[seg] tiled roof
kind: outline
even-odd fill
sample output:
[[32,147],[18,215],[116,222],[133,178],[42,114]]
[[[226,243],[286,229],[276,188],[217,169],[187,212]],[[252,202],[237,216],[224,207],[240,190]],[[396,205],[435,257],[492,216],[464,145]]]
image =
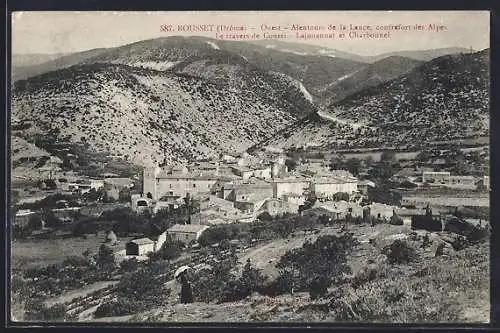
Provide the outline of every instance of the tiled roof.
[[148,238],[141,238],[139,239],[135,239],[130,241],[130,243],[134,243],[140,245],[150,244],[154,244],[154,241]]
[[188,224],[184,225],[180,224],[177,224],[166,230],[168,231],[166,232],[177,232],[196,233],[202,231],[208,228],[207,226],[201,225]]

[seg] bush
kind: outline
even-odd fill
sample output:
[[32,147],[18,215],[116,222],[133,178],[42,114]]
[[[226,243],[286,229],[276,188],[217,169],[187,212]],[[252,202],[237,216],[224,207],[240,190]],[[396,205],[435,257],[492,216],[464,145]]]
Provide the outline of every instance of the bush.
[[243,298],[248,295],[248,290],[242,290],[241,285],[236,276],[235,276],[230,272],[235,263],[236,258],[230,258],[213,264],[211,269],[206,269],[196,272],[192,280],[192,284],[193,296],[196,301],[209,303],[212,302],[224,302]]
[[118,298],[114,301],[106,302],[99,306],[94,315],[98,318],[110,316],[120,316],[149,310],[152,308],[165,305],[172,290],[165,288],[162,280],[157,278],[158,274],[164,273],[167,267],[160,265],[152,265],[146,268],[143,268],[133,272],[125,273],[120,280],[116,288]]
[[339,192],[334,194],[333,199],[335,201],[349,201],[350,197],[348,193],[343,192]]
[[47,307],[42,301],[38,300],[28,300],[25,307],[26,311],[25,314],[26,319],[32,321],[59,321],[67,319],[68,317],[66,313],[66,306],[63,304],[56,304],[51,307]]
[[357,241],[350,234],[345,234],[339,237],[331,235],[319,237],[314,243],[307,241],[302,248],[290,250],[282,256],[276,267],[280,270],[280,275],[278,288],[284,288],[287,292],[302,291],[309,291],[312,298],[317,298],[324,295],[328,287],[333,283],[338,282],[344,274],[350,273],[350,268],[347,264],[347,256],[352,250]]
[[124,297],[119,297],[116,301],[106,302],[100,305],[96,310],[94,314],[95,318],[100,318],[114,316],[121,316],[136,313],[142,306],[140,302]]
[[140,264],[140,263],[136,258],[132,258],[122,261],[120,264],[120,271],[123,272],[132,272],[137,270]]
[[171,239],[167,239],[160,250],[156,252],[151,253],[150,256],[151,260],[156,260],[160,259],[167,260],[172,260],[177,258],[181,255],[183,246],[183,243],[182,243],[178,241],[174,241]]
[[241,286],[246,289],[250,292],[257,292],[261,290],[265,281],[266,281],[267,277],[262,274],[261,270],[257,269],[258,268],[253,267],[249,259],[245,265],[242,274],[241,279],[240,277]]
[[131,200],[131,192],[129,188],[125,187],[119,191],[118,200],[120,202],[130,202]]
[[56,180],[50,179],[46,179],[44,182],[47,188],[47,189],[52,190],[57,189],[57,185],[55,181]]
[[393,243],[385,247],[382,251],[383,255],[384,254],[388,257],[388,261],[392,264],[399,264],[408,263],[416,260],[418,256],[416,250],[412,247],[405,241],[401,240],[395,240]]
[[273,217],[266,211],[263,212],[256,217],[261,221],[272,221],[273,219]]

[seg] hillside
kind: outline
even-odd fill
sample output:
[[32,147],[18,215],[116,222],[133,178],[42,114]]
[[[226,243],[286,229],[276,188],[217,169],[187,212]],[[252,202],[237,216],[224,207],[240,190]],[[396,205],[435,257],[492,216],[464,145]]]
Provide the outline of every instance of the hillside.
[[38,65],[15,69],[13,73],[14,80],[22,79],[79,64],[112,63],[157,70],[167,70],[191,57],[205,57],[210,56],[217,50],[230,52],[265,70],[283,73],[302,82],[312,94],[331,82],[360,68],[364,63],[339,57],[335,58],[319,54],[313,55],[302,55],[245,42],[233,41],[224,41],[201,37],[190,37],[172,36],[141,41],[113,48],[92,50],[73,54]]
[[341,100],[350,95],[368,88],[376,86],[398,77],[410,70],[423,63],[406,57],[396,56],[391,56],[369,64],[351,73],[339,78],[320,91],[320,98],[323,103],[328,104]]
[[[166,305],[157,306],[150,310],[138,312],[124,316],[93,318],[89,314],[80,321],[99,322],[281,322],[361,323],[431,323],[464,322],[485,323],[489,321],[489,245],[487,241],[456,251],[449,245],[447,255],[435,257],[436,245],[452,240],[454,235],[413,231],[409,227],[380,224],[373,227],[350,226],[350,230],[359,243],[347,260],[353,276],[360,276],[371,261],[376,268],[372,277],[362,281],[359,286],[347,281],[331,286],[324,298],[312,299],[307,292],[297,291],[275,295],[267,295],[256,292],[240,300],[224,302],[208,302],[196,301],[190,304],[180,304],[178,298],[179,284],[172,281],[166,283],[173,290],[165,301]],[[265,276],[272,279],[279,275],[277,263],[287,251],[300,248],[307,239],[314,241],[318,238],[338,233],[338,228],[321,228],[319,234],[309,235],[296,233],[289,237],[274,240],[250,249],[239,257],[234,272],[236,276],[241,276],[242,267],[247,260]],[[400,237],[418,250],[418,259],[408,263],[390,264],[382,253],[384,247]],[[424,235],[429,237],[431,245],[422,246]],[[212,285],[216,289],[217,282],[213,281]]]
[[32,54],[12,54],[12,67],[18,67],[31,66],[50,61],[55,59],[67,55],[63,53],[48,54],[42,53],[34,53]]
[[350,60],[358,62],[367,62],[366,57],[356,54],[339,50],[317,45],[302,43],[290,42],[286,42],[278,40],[258,40],[250,42],[256,45],[263,46],[266,48],[299,55],[307,55],[326,56],[334,58],[341,58]]
[[415,50],[399,51],[383,53],[372,56],[365,56],[317,45],[308,44],[302,43],[286,42],[274,40],[259,40],[250,42],[256,45],[263,46],[267,48],[289,53],[306,56],[326,56],[334,58],[341,58],[364,63],[374,63],[385,58],[394,57],[404,57],[419,61],[428,61],[449,54],[470,53],[470,49],[459,47],[454,47],[434,49],[424,50]]
[[421,65],[398,78],[383,84],[363,90],[329,106],[318,115],[311,115],[300,121],[271,140],[263,143],[259,146],[270,144],[274,146],[291,147],[305,144],[326,147],[348,148],[353,147],[374,147],[424,143],[431,141],[450,140],[475,136],[488,136],[489,129],[489,49],[472,54],[444,56]]
[[242,58],[212,49],[206,58],[193,56],[170,71],[163,71],[117,64],[102,64],[80,65],[48,73],[15,83],[12,100],[13,110],[13,119],[20,122],[36,118],[34,126],[22,133],[28,142],[37,133],[58,132],[60,138],[75,142],[84,142],[95,151],[124,156],[127,160],[142,165],[162,162],[164,154],[168,162],[179,162],[194,158],[214,156],[222,152],[240,152],[287,126],[297,119],[316,110],[297,86],[286,80],[266,73],[247,63]]
[[[111,63],[163,71],[167,70],[191,57],[208,57],[216,50],[225,51],[242,57],[247,61],[264,70],[282,73],[301,82],[317,103],[323,104],[336,101],[358,91],[396,77],[417,64],[409,59],[418,59],[429,60],[439,55],[464,51],[460,49],[448,49],[396,52],[371,57],[359,56],[355,54],[309,44],[293,43],[272,40],[247,42],[218,40],[204,37],[191,36],[193,37],[172,36],[141,41],[113,48],[95,49],[61,56],[56,59],[32,65],[13,68],[13,80],[15,81],[80,64]],[[22,61],[14,57],[13,62]],[[374,63],[372,68],[368,63]],[[401,57],[405,57],[404,62]]]
[[447,55],[450,55],[464,53],[468,53],[472,52],[469,49],[460,47],[452,47],[448,48],[444,48],[424,50],[413,50],[392,52],[379,54],[375,56],[371,56],[364,58],[368,62],[375,62],[388,57],[396,56],[405,57],[420,61],[429,61],[433,59]]
[[27,56],[12,55],[12,77],[13,81],[21,80],[38,75],[79,64],[85,60],[94,56],[104,51],[105,49],[100,49],[96,49],[64,55],[65,54],[60,54],[49,57],[35,58],[36,61],[32,59],[28,62],[24,60]]

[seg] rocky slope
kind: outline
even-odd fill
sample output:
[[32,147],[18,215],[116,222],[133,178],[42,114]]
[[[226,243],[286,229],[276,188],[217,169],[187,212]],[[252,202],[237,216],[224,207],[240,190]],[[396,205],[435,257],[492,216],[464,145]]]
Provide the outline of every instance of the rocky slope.
[[216,50],[231,52],[231,54],[240,56],[247,61],[265,70],[283,73],[300,81],[313,93],[341,77],[349,74],[363,66],[362,62],[346,59],[340,57],[336,58],[320,54],[306,55],[279,50],[245,42],[217,40],[203,37],[190,37],[173,36],[142,41],[118,47],[105,49],[97,49],[68,55],[42,64],[14,69],[13,74],[14,80],[22,79],[79,64],[111,63],[158,70],[167,70],[191,57],[203,57],[210,56]]
[[96,56],[106,49],[101,48],[69,54],[59,54],[52,57],[47,56],[33,59],[29,57],[30,61],[28,62],[24,59],[28,56],[24,56],[12,55],[12,80],[15,81],[24,79],[45,73],[68,67],[82,63],[86,59]]
[[374,63],[385,58],[396,56],[397,57],[404,57],[419,61],[428,61],[449,54],[470,53],[469,49],[458,47],[441,48],[437,49],[421,50],[415,50],[399,51],[383,53],[372,56],[365,56],[317,45],[301,43],[295,43],[272,40],[260,40],[251,42],[254,44],[279,51],[300,55],[319,56],[326,56],[336,58],[341,58],[366,63]]
[[[299,80],[318,102],[323,102],[324,92],[333,89],[332,93],[326,93],[326,101],[337,101],[336,96],[343,97],[367,87],[393,78],[411,68],[413,64],[409,59],[418,59],[429,60],[439,55],[464,51],[458,48],[420,51],[397,52],[370,57],[360,56],[350,53],[314,45],[276,41],[257,41],[253,42],[227,41],[195,36],[191,37],[172,36],[141,41],[113,48],[97,49],[66,55],[43,63],[13,68],[13,77],[14,81],[79,64],[110,63],[160,70],[167,70],[190,57],[203,57],[209,55],[215,50],[227,51],[240,56],[249,62],[265,70],[282,73]],[[379,64],[375,63],[385,58],[390,58]],[[402,56],[409,58],[403,61],[398,59]],[[374,63],[374,67],[367,66],[367,63]],[[13,62],[22,61],[14,57]],[[381,67],[389,71],[380,71]],[[349,81],[345,81],[347,77],[352,77]],[[337,84],[345,80],[341,86]]]
[[423,64],[398,78],[351,95],[340,101],[331,104],[318,115],[310,115],[268,142],[262,143],[275,146],[290,147],[304,144],[327,147],[370,147],[425,143],[431,141],[451,140],[467,137],[489,135],[489,49],[472,54],[444,56]]
[[367,65],[337,79],[320,90],[320,101],[325,104],[329,104],[343,99],[350,95],[368,88],[376,86],[398,77],[409,71],[422,63],[421,61],[414,60],[410,58],[398,56],[391,56]]
[[162,71],[119,64],[101,64],[79,65],[16,82],[13,91],[13,119],[19,121],[36,119],[34,126],[23,133],[27,140],[37,132],[45,133],[56,128],[61,138],[68,138],[72,142],[84,141],[94,150],[125,156],[128,160],[142,165],[161,162],[164,154],[168,162],[180,162],[188,159],[212,156],[222,152],[238,152],[270,136],[305,114],[316,111],[314,107],[297,87],[288,81],[269,74],[246,62],[243,58],[212,49],[209,56],[193,56],[168,71]]

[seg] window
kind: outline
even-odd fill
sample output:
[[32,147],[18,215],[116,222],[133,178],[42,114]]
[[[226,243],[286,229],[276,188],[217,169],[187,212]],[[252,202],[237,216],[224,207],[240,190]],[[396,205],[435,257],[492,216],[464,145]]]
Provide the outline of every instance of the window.
[[196,184],[193,184],[193,188],[197,187],[196,186]]
[[169,184],[169,188],[172,188],[172,184]]
[[189,237],[189,235],[187,233],[185,236],[185,239],[188,239]]

